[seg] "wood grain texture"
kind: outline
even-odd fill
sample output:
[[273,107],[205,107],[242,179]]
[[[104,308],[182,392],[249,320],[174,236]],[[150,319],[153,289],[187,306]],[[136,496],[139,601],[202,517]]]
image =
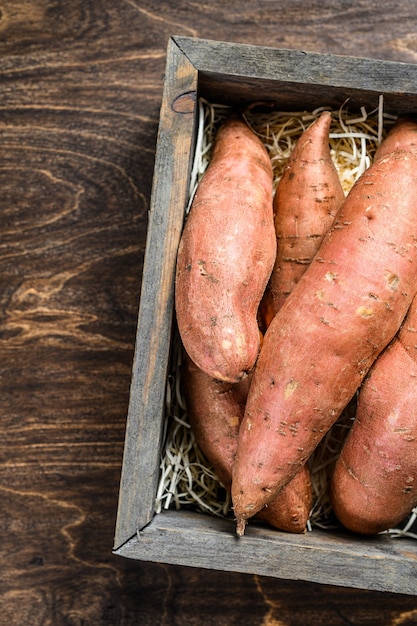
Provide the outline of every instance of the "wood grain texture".
[[417,568],[417,554],[414,540],[393,541],[386,537],[376,538],[371,542],[350,534],[322,532],[317,529],[307,534],[280,533],[273,529],[254,523],[253,527],[246,531],[244,538],[237,538],[234,529],[234,520],[213,518],[191,511],[165,511],[154,517],[149,525],[137,533],[116,552],[122,556],[135,559],[254,574],[287,580],[308,581],[376,591],[387,591],[415,595],[415,584]]
[[[152,519],[159,476],[160,453],[164,427],[162,416],[165,408],[165,394],[173,320],[174,302],[174,279],[177,255],[182,229],[191,168],[197,100],[197,72],[185,56],[178,51],[178,47],[170,40],[167,50],[167,59],[152,190],[142,282],[146,287],[141,294],[128,416],[126,427],[124,458],[120,485],[119,512],[116,523],[115,544],[117,548]],[[156,458],[158,469],[154,468]]]
[[5,0],[0,7],[0,388],[0,533],[0,625],[60,626],[249,624],[255,626],[416,624],[417,600],[411,597],[174,566],[134,562],[111,555],[136,328],[137,315],[167,42],[170,35],[198,36],[210,39],[341,54],[352,54],[416,63],[415,3],[387,1],[377,12],[371,0],[309,2],[305,0],[213,2],[129,0]]

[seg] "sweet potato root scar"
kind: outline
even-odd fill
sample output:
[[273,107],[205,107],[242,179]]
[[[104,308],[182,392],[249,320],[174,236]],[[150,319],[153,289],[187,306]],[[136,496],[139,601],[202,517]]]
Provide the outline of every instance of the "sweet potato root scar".
[[233,416],[228,420],[230,428],[234,428],[238,426],[240,422],[240,420],[239,416]]
[[297,381],[291,380],[286,386],[284,391],[284,395],[285,399],[287,399],[293,395],[299,384]]
[[202,260],[199,260],[198,263],[200,275],[207,278],[210,281],[214,283],[218,283],[220,281],[211,273],[207,272],[206,267],[206,262]]
[[345,462],[343,462],[344,465],[349,475],[356,481],[361,482],[358,477],[354,470],[351,466],[347,466]]
[[400,280],[398,275],[391,272],[387,270],[385,273],[385,276],[388,287],[391,291],[397,291]]
[[214,370],[212,374],[213,377],[220,381],[227,382],[238,382],[243,379],[246,375],[245,372],[241,372],[235,379],[231,379],[227,377],[225,377],[221,371]]
[[229,340],[225,339],[222,342],[222,348],[225,350],[227,350],[231,348],[232,344],[233,343]]
[[369,319],[369,318],[373,317],[374,313],[373,309],[369,307],[361,306],[356,311],[357,315],[365,319]]

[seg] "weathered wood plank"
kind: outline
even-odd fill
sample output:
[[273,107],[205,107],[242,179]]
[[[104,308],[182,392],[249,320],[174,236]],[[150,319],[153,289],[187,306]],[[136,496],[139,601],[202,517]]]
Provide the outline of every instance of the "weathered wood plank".
[[417,546],[414,540],[394,540],[384,537],[368,540],[341,533],[332,533],[316,530],[303,535],[294,535],[270,530],[254,523],[245,538],[236,538],[233,520],[223,520],[202,515],[198,513],[166,511],[156,516],[151,523],[117,551],[119,555],[131,558],[239,572],[295,580],[306,580],[314,582],[380,591],[385,591],[417,595]]
[[348,101],[348,106],[357,111],[365,105],[369,111],[378,106],[379,95],[384,93],[384,111],[394,114],[411,113],[416,111],[415,95],[417,91],[417,65],[356,57],[313,53],[300,50],[281,49],[204,40],[176,36],[175,41],[199,72],[199,88],[201,95],[213,102],[236,104],[254,101],[253,79],[257,82],[256,97],[259,101],[273,102],[287,110],[310,110],[324,104],[337,109]]
[[150,521],[153,513],[158,473],[158,462],[162,438],[165,395],[173,311],[174,280],[176,257],[183,222],[193,147],[196,103],[197,75],[195,69],[171,39],[168,48],[163,103],[161,109],[145,258],[142,281],[142,288],[126,435],[126,442],[121,480],[119,506],[114,545],[119,546]]

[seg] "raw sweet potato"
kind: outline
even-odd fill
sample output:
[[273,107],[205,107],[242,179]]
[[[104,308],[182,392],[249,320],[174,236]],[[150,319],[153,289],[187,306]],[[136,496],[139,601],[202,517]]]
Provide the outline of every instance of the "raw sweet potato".
[[238,534],[243,534],[246,521],[277,495],[306,461],[324,435],[337,419],[356,391],[374,361],[396,334],[417,290],[417,155],[406,152],[395,152],[373,163],[353,186],[337,215],[316,256],[274,318],[265,334],[249,394],[244,418],[239,433],[237,453],[233,469],[232,496]]
[[223,123],[217,134],[211,161],[199,185],[181,237],[177,260],[175,304],[179,331],[185,349],[190,357],[203,371],[220,380],[235,382],[245,376],[254,366],[260,347],[257,312],[275,260],[276,243],[273,219],[273,180],[271,160],[262,142],[240,117],[233,115]]
[[188,419],[198,445],[210,463],[225,488],[229,490],[231,481],[231,471],[236,451],[237,439],[239,428],[244,412],[251,376],[247,376],[237,383],[217,380],[204,372],[185,354],[183,363],[182,388],[186,405]]
[[277,187],[274,199],[274,219],[277,242],[277,251],[275,264],[261,306],[261,315],[266,328],[308,266],[309,266],[345,197],[336,168],[331,157],[329,141],[329,132],[331,121],[331,113],[325,110],[300,136],[291,154]]
[[[188,418],[197,443],[225,488],[230,491],[233,463],[236,451],[239,426],[243,418],[246,401],[250,383],[251,374],[237,383],[232,383],[216,380],[208,375],[195,365],[188,356],[184,354],[184,369],[182,377],[182,387],[186,404]],[[260,511],[257,516],[272,526],[284,531],[298,533],[305,532],[312,503],[311,479],[306,465],[281,492],[276,500]]]
[[256,515],[256,517],[266,522],[270,525],[280,530],[295,533],[304,533],[307,529],[307,523],[310,515],[312,504],[312,491],[310,471],[307,464],[304,464],[291,480],[280,491],[274,499],[263,507]]
[[386,155],[395,150],[404,150],[417,152],[417,123],[412,117],[400,117],[391,128],[383,142],[381,143],[376,151],[374,158],[378,159]]
[[[300,136],[291,154],[277,187],[274,199],[274,222],[277,240],[277,252],[276,259],[268,285],[260,306],[260,315],[263,329],[267,328],[311,262],[345,198],[337,170],[331,157],[329,141],[329,133],[331,122],[331,113],[325,110]],[[275,502],[285,499],[289,516],[292,509],[291,502],[300,509],[301,519],[306,521],[305,512],[311,508],[312,498],[310,472],[306,463],[291,481],[281,491]],[[264,515],[265,507],[258,516]]]
[[364,534],[373,534],[397,526],[417,504],[417,298],[414,298],[403,325],[398,334],[373,364],[359,392],[356,418],[336,463],[330,486],[330,495],[333,508],[340,522],[350,530]]

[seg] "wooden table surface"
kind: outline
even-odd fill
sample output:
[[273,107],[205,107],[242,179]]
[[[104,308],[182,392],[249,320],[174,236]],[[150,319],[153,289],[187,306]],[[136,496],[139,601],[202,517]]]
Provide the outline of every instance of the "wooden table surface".
[[248,625],[254,626],[337,625],[409,625],[417,623],[417,597],[378,593],[150,563],[132,562],[112,555],[112,549],[146,230],[167,42],[170,35],[186,35],[233,42],[417,62],[416,7],[412,0],[386,1],[378,6],[369,0],[325,0],[321,2],[302,0],[191,1],[109,0],[4,0],[0,7],[0,393],[0,492],[0,625],[19,626]]

